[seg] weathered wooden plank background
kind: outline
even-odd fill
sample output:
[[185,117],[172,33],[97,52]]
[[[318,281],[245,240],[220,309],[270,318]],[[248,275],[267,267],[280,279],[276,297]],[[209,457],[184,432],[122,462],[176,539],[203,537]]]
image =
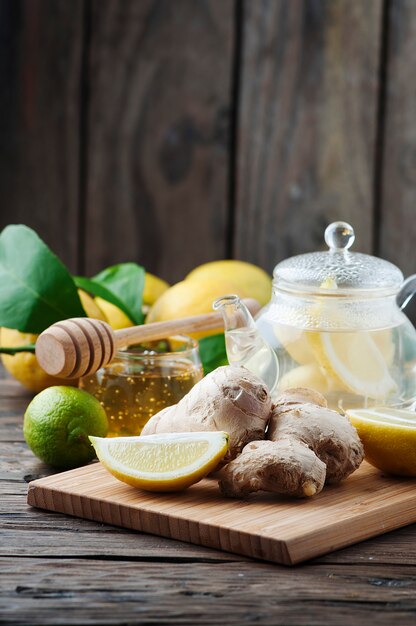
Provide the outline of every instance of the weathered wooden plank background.
[[406,274],[416,272],[413,241],[416,236],[416,98],[413,86],[416,69],[416,4],[415,0],[116,0],[0,0],[0,227],[12,222],[24,222],[35,228],[73,271],[91,274],[109,264],[134,259],[172,282],[181,279],[193,266],[214,258],[235,257],[255,262],[270,270],[283,257],[321,247],[324,225],[337,218],[352,222],[357,232],[357,248],[394,260]]

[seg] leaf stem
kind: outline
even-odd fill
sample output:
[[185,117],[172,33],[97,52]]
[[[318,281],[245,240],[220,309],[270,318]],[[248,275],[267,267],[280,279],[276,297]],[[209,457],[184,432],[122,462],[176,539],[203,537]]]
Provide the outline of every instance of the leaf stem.
[[0,353],[1,353],[9,355],[14,355],[21,352],[26,352],[35,353],[35,344],[28,344],[30,345],[9,348],[7,347],[0,347]]

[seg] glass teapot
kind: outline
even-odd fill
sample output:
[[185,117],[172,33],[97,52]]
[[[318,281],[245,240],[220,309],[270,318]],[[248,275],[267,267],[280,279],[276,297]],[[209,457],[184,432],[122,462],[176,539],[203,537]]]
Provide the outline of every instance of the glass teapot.
[[324,394],[330,406],[338,410],[375,405],[404,406],[412,404],[416,399],[416,330],[399,306],[412,298],[413,293],[409,291],[409,278],[404,284],[402,272],[391,263],[373,256],[349,251],[355,239],[353,228],[345,222],[335,222],[327,227],[324,238],[330,250],[296,256],[279,263],[274,269],[273,296],[271,302],[259,312],[255,322],[238,296],[226,296],[214,302],[214,309],[223,311],[228,362],[244,365],[264,379],[275,396],[283,390],[292,387],[310,387]]

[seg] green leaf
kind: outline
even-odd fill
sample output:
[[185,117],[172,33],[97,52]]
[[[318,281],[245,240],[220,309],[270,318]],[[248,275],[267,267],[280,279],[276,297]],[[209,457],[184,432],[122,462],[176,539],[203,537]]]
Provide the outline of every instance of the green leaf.
[[64,265],[33,230],[23,225],[9,225],[0,233],[0,326],[17,329],[22,332],[39,333],[55,322],[72,317],[85,317],[85,312],[81,304],[74,281]]
[[142,324],[144,320],[142,309],[142,299],[145,277],[145,271],[143,267],[135,263],[130,262],[128,263],[123,263],[109,267],[93,277],[94,282],[98,283],[106,288],[121,300],[130,312],[128,316],[136,324]]
[[199,351],[204,370],[205,375],[222,365],[227,365],[228,363],[225,344],[225,337],[223,333],[218,335],[210,336],[204,338],[199,341]]
[[97,296],[113,304],[119,308],[134,322],[131,311],[125,305],[123,301],[114,294],[107,288],[91,279],[83,277],[74,277],[75,284],[80,288],[86,291],[94,296]]

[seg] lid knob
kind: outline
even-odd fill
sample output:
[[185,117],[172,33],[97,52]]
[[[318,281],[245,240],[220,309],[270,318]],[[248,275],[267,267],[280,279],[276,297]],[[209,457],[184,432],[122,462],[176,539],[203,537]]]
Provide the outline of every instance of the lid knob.
[[325,231],[325,241],[331,251],[346,251],[352,246],[355,240],[354,228],[346,222],[340,221],[329,224]]

